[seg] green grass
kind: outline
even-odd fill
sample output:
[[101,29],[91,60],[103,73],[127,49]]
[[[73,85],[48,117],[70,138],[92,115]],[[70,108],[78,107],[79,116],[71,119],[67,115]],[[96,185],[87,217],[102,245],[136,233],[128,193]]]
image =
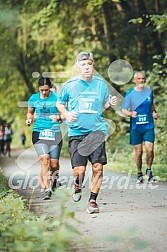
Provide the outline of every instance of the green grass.
[[[130,170],[132,173],[132,175],[136,176],[137,171],[134,158],[135,156],[133,146],[129,144],[129,134],[125,135],[120,138],[115,142],[111,139],[106,145],[108,159],[108,163],[105,167],[105,169],[109,170],[116,173],[120,173],[127,174]],[[167,181],[167,164],[162,163],[159,155],[157,155],[158,150],[157,152],[158,147],[157,146],[155,142],[155,154],[154,161],[152,167],[152,168],[154,175],[159,177],[161,181]],[[143,145],[143,172],[145,172],[146,166],[146,161],[145,149]]]

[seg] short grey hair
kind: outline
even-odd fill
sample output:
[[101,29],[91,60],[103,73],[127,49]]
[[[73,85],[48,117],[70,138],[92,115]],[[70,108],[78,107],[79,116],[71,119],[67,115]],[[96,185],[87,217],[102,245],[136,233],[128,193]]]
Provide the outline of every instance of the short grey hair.
[[93,55],[91,52],[88,52],[84,51],[86,52],[81,52],[77,55],[76,59],[76,63],[77,63],[83,60],[92,60],[90,61],[94,62]]
[[136,78],[138,74],[142,74],[146,77],[145,73],[143,71],[139,71],[134,74],[134,78]]

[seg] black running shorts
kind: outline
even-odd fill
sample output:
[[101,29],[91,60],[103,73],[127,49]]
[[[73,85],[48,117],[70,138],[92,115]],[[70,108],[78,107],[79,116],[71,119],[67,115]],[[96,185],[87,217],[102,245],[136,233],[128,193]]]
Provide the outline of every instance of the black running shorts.
[[89,160],[92,164],[96,163],[100,163],[104,165],[108,162],[107,161],[105,146],[105,136],[101,131],[97,131],[95,132],[91,132],[91,133],[87,135],[77,136],[73,136],[69,137],[69,144],[68,146],[71,159],[72,168],[79,166],[86,166],[88,161]]

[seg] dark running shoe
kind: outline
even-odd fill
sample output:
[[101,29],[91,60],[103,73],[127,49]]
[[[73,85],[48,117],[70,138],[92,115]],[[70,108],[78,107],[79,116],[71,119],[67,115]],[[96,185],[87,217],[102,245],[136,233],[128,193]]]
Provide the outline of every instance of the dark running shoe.
[[152,170],[147,168],[146,171],[146,175],[149,183],[150,182],[154,181]]
[[142,172],[138,172],[137,177],[137,179],[136,183],[138,184],[143,183],[143,173]]
[[62,185],[60,181],[58,180],[53,180],[55,181],[51,182],[52,184],[51,185],[52,191],[55,191],[55,189],[61,187]]
[[46,190],[45,193],[45,197],[44,195],[43,200],[49,200],[51,198],[52,194],[53,193],[49,190]]
[[87,210],[87,213],[91,214],[95,213],[99,213],[99,209],[98,204],[94,201],[89,201],[88,206],[86,212]]

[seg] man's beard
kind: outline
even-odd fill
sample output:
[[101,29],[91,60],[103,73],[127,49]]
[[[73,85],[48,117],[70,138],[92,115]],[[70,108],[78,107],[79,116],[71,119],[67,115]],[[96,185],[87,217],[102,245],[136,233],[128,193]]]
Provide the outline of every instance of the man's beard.
[[138,85],[138,87],[143,88],[145,85],[145,83],[142,83]]

